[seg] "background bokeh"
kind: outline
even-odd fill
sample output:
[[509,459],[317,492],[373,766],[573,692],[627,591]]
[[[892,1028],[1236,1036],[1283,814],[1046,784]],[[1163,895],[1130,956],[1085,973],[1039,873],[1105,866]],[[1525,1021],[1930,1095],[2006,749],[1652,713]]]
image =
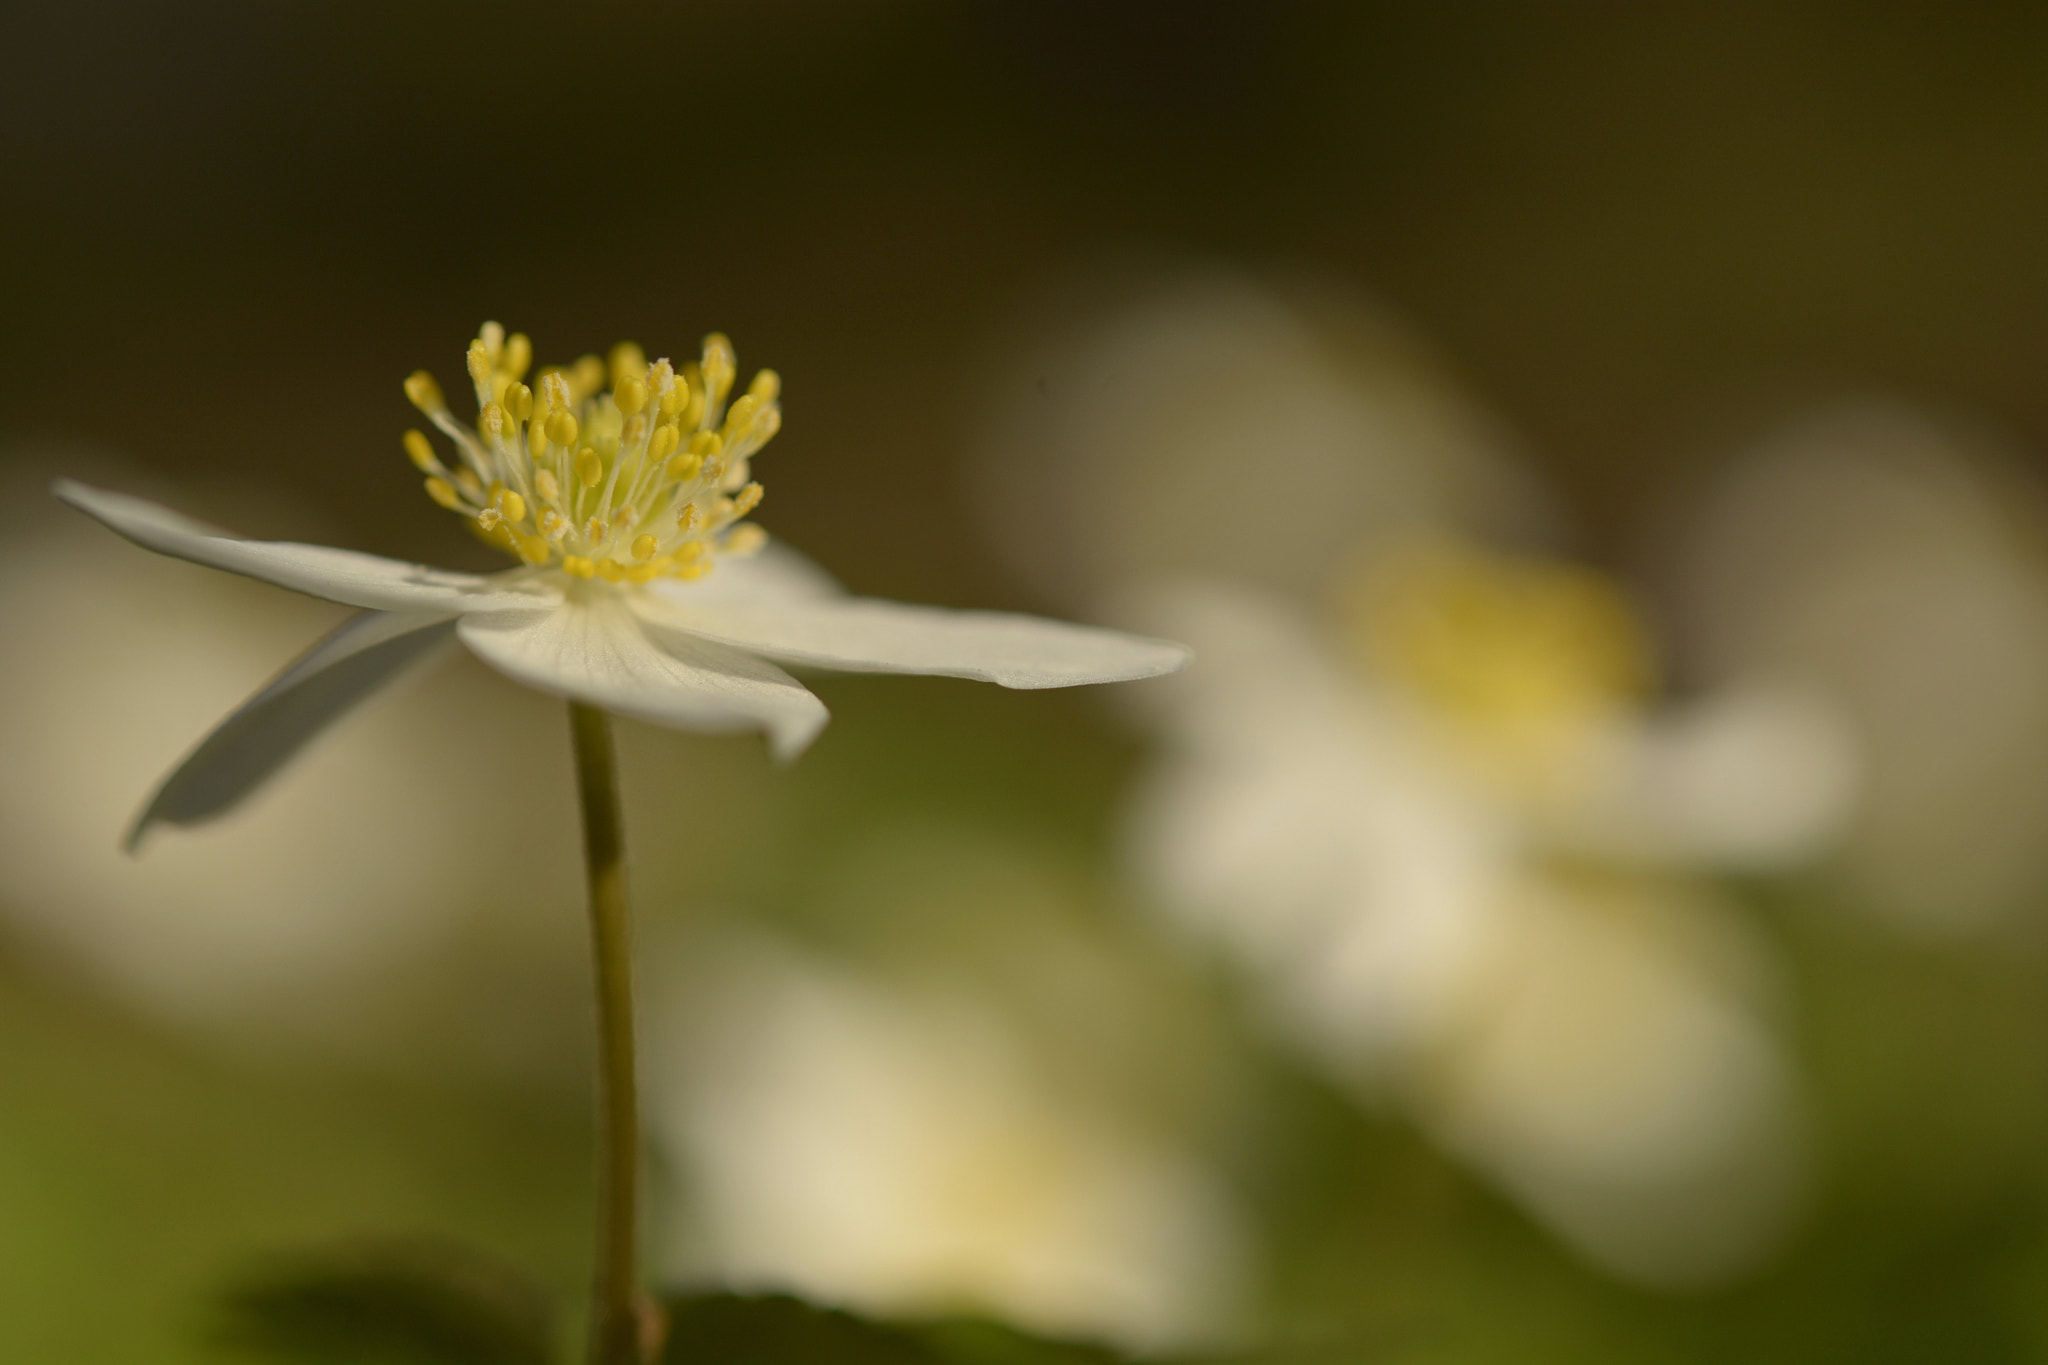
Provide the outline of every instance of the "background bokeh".
[[[1254,971],[1186,928],[1133,826],[1190,732],[1160,728],[1166,692],[1014,694],[934,679],[824,679],[835,722],[798,766],[775,769],[757,744],[621,727],[658,1115],[656,1257],[670,1273],[742,1273],[885,1307],[976,1306],[1143,1343],[1275,1338],[1349,1358],[1451,1362],[2048,1359],[2048,878],[2035,823],[2048,812],[2048,576],[2037,473],[2048,435],[2048,19],[1998,6],[201,5],[20,6],[10,15],[0,202],[0,463],[0,1359],[206,1360],[207,1292],[268,1254],[392,1231],[482,1244],[573,1303],[587,1260],[589,1023],[561,709],[457,660],[379,703],[222,827],[165,833],[132,864],[116,842],[154,776],[338,613],[131,550],[44,497],[58,474],[124,487],[249,533],[488,568],[402,462],[403,375],[424,364],[451,381],[479,321],[496,317],[560,361],[628,337],[679,358],[714,328],[786,386],[760,521],[863,593],[1141,624],[1156,571],[1202,570],[1314,612],[1391,505],[1467,454],[1494,470],[1485,498],[1441,519],[1505,552],[1567,556],[1621,584],[1659,661],[1643,716],[1789,678],[1852,734],[1862,799],[1836,842],[1770,867],[1661,848],[1652,864],[1741,946],[1739,1005],[1787,1085],[1784,1207],[1710,1274],[1669,1276],[1583,1231],[1554,1190],[1430,1106],[1468,1077],[1427,1045],[1426,1085],[1361,1078],[1283,1022],[1295,976]],[[1303,496],[1328,558],[1257,512]],[[1187,555],[1157,508],[1201,516],[1216,558]],[[1177,389],[1138,342],[1164,327],[1187,348]],[[1248,515],[1196,497],[1229,459]],[[1547,983],[1578,981],[1568,935],[1545,950]],[[806,1144],[828,1103],[846,1143]],[[1130,379],[1095,393],[1075,357]]]

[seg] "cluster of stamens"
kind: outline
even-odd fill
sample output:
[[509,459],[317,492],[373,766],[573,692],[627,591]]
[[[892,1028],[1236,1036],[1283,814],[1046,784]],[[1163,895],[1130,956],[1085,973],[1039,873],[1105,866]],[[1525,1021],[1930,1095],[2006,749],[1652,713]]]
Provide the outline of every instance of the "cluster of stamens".
[[750,481],[749,460],[780,428],[779,380],[774,370],[759,370],[745,392],[728,402],[737,372],[733,350],[721,333],[705,338],[701,359],[676,368],[666,357],[650,365],[637,345],[621,342],[606,361],[587,355],[570,366],[542,369],[531,388],[523,381],[532,359],[528,338],[486,322],[466,358],[480,412],[473,427],[453,417],[433,376],[418,370],[404,382],[408,399],[455,444],[457,459],[444,464],[423,432],[408,430],[403,443],[434,501],[467,517],[479,535],[531,567],[555,567],[576,578],[645,583],[660,577],[697,578],[710,571],[719,555],[752,554],[766,541],[759,526],[740,523],[762,499],[761,484]]

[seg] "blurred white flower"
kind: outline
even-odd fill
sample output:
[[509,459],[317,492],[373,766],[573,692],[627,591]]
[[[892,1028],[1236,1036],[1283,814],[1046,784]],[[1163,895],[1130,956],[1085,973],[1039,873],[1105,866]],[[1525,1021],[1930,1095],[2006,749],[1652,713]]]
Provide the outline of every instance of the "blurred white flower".
[[142,547],[363,609],[220,724],[162,785],[134,829],[207,820],[245,796],[331,721],[417,662],[458,640],[493,668],[532,688],[661,725],[704,731],[765,730],[778,756],[792,757],[811,742],[828,716],[818,699],[770,660],[841,670],[960,676],[1028,689],[1139,679],[1184,667],[1188,651],[1168,642],[1019,615],[947,611],[848,596],[811,564],[786,551],[762,556],[766,535],[745,520],[763,494],[748,478],[749,459],[780,429],[779,379],[765,370],[728,406],[735,361],[723,336],[708,337],[701,361],[679,369],[622,345],[608,367],[594,358],[537,376],[537,393],[521,382],[531,355],[525,339],[487,323],[467,357],[480,414],[473,426],[453,418],[434,380],[421,371],[406,382],[408,396],[453,443],[458,457],[444,464],[422,433],[408,432],[405,444],[431,495],[522,565],[494,575],[454,573],[326,547],[248,541],[132,497],[61,480],[56,494]]
[[1887,402],[1865,401],[1816,412],[1762,441],[1723,471],[1678,543],[1682,641],[1706,677],[1723,684],[1761,677],[1791,680],[1836,700],[1852,721],[1867,763],[1867,787],[1840,861],[1852,899],[1903,927],[1943,933],[1980,928],[2037,905],[2048,884],[2048,842],[2039,837],[2039,812],[2048,808],[2048,500],[2013,452],[1986,434]]
[[[1387,547],[1352,624],[1333,633],[1269,597],[1210,586],[1155,592],[1148,615],[1222,661],[1170,689],[1166,756],[1137,794],[1132,828],[1136,864],[1182,924],[1227,946],[1260,980],[1270,1013],[1303,1051],[1370,1103],[1399,1102],[1593,1258],[1638,1279],[1709,1279],[1747,1263],[1778,1226],[1792,1191],[1798,1153],[1795,1086],[1771,1031],[1769,957],[1693,872],[1737,862],[1778,862],[1827,834],[1848,779],[1831,732],[1790,727],[1777,708],[1730,706],[1671,725],[1642,704],[1644,653],[1618,596],[1584,571],[1506,561],[1441,544]],[[1762,822],[1749,813],[1759,796],[1790,817]],[[1722,762],[1715,745],[1759,758],[1753,766]],[[1789,727],[1795,739],[1778,752],[1767,745]]]
[[1305,277],[1286,298],[1234,276],[1106,267],[1033,294],[1056,301],[1003,331],[1003,350],[990,361],[990,403],[981,424],[974,485],[988,537],[1020,576],[1060,602],[1094,605],[1108,589],[1159,576],[1201,574],[1297,594],[1318,593],[1333,566],[1360,538],[1404,527],[1457,524],[1505,533],[1547,523],[1539,491],[1518,469],[1513,435],[1446,377],[1433,356],[1391,318],[1333,278]]
[[1068,1085],[1043,1046],[966,981],[872,974],[760,938],[692,948],[693,970],[661,995],[674,1004],[651,1034],[653,1055],[672,1054],[650,1070],[651,1126],[680,1158],[694,1216],[676,1244],[685,1269],[746,1284],[780,1286],[885,1312],[991,1311],[1039,1329],[1156,1345],[1200,1333],[1229,1312],[1234,1234],[1228,1206],[1208,1172],[1144,1125]]
[[1771,677],[1658,706],[1659,661],[1625,594],[1589,569],[1482,548],[1489,539],[1526,540],[1552,520],[1510,461],[1511,442],[1381,318],[1346,315],[1328,291],[1282,298],[1239,282],[1195,278],[1124,311],[1066,320],[1015,359],[1018,375],[1084,368],[1103,382],[1053,378],[1037,408],[1012,396],[996,408],[1022,429],[988,443],[990,488],[1029,446],[1097,493],[1044,508],[1044,536],[1073,543],[1064,591],[1093,593],[1196,645],[1204,665],[1145,699],[1168,749],[1134,800],[1131,841],[1137,865],[1177,920],[1245,965],[1272,1017],[1302,1051],[1369,1105],[1398,1104],[1581,1250],[1619,1274],[1662,1283],[1709,1280],[1752,1264],[1795,1201],[1800,1157],[1798,1090],[1772,1029],[1772,957],[1699,874],[1803,865],[1840,833],[1857,789],[1853,744],[1823,692]]

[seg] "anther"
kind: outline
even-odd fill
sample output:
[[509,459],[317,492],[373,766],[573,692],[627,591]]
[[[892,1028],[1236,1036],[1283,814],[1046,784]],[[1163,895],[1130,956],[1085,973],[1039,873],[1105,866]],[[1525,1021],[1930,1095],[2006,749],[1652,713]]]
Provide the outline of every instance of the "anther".
[[746,431],[763,401],[750,393],[740,397],[732,404],[722,428],[721,436],[726,444],[731,444]]
[[499,363],[499,369],[515,382],[521,379],[531,364],[531,341],[524,333],[514,333],[507,338]]
[[480,384],[486,381],[492,373],[493,367],[490,352],[483,339],[479,338],[472,342],[467,355],[467,368],[472,379]]
[[585,488],[596,488],[604,479],[604,469],[603,462],[594,449],[585,446],[575,457],[574,470],[578,480]]
[[422,432],[413,429],[405,432],[402,439],[405,450],[412,463],[423,473],[432,473],[439,463],[428,440]]
[[450,510],[459,510],[462,506],[462,500],[456,490],[447,480],[437,477],[430,477],[425,482],[425,487],[428,494],[438,505]]
[[559,483],[554,473],[546,469],[536,470],[534,481],[536,490],[542,499],[549,502],[555,501],[560,495]]
[[693,501],[684,505],[679,512],[677,519],[678,529],[687,532],[696,528],[701,520],[701,512]]
[[680,441],[680,434],[674,426],[662,426],[657,428],[650,442],[648,450],[648,459],[657,461],[665,459],[676,449]]
[[764,404],[772,402],[779,396],[780,384],[779,374],[774,369],[763,369],[758,372],[750,383],[748,393]]
[[765,546],[768,538],[766,531],[756,524],[749,523],[732,528],[726,537],[722,549],[728,556],[747,557],[757,553]]
[[446,411],[446,404],[439,385],[430,374],[420,369],[406,379],[404,385],[406,396],[419,410],[431,416]]
[[643,350],[635,342],[623,341],[614,346],[609,355],[609,379],[615,395],[626,380],[644,378],[649,368]]
[[570,529],[570,524],[560,512],[550,509],[543,513],[539,519],[539,532],[550,541],[560,541]]
[[631,553],[635,559],[643,562],[651,560],[659,550],[659,543],[656,537],[650,533],[642,533],[632,542]]
[[589,579],[594,575],[595,565],[589,558],[581,556],[566,556],[563,561],[562,567],[565,572],[574,577],[582,579]]
[[531,414],[533,407],[533,397],[531,389],[522,383],[512,382],[507,387],[501,401],[505,410],[514,421],[525,421]]
[[[764,491],[763,486],[757,482],[750,482],[740,489],[733,501],[732,515],[736,518],[746,516],[761,502]],[[507,495],[514,498],[518,495]]]
[[606,557],[599,560],[595,566],[597,574],[608,582],[619,582],[624,577],[625,566],[615,559]]
[[552,443],[566,447],[574,444],[579,430],[577,420],[564,408],[557,408],[548,415],[545,425],[545,431],[548,438]]
[[568,379],[577,402],[592,395],[602,388],[606,379],[606,368],[604,362],[594,355],[586,355],[578,359],[570,369]]
[[721,333],[713,333],[704,338],[701,368],[710,402],[714,405],[723,401],[730,388],[736,373],[736,361],[730,341]]
[[630,417],[641,413],[647,405],[648,393],[646,383],[638,378],[627,378],[615,388],[615,401],[620,411]]
[[507,490],[498,494],[496,502],[497,506],[507,521],[516,522],[524,521],[526,514],[525,499],[517,492]]
[[705,431],[695,433],[691,438],[689,448],[691,453],[705,457],[715,456],[722,452],[724,444],[722,437],[714,432]]

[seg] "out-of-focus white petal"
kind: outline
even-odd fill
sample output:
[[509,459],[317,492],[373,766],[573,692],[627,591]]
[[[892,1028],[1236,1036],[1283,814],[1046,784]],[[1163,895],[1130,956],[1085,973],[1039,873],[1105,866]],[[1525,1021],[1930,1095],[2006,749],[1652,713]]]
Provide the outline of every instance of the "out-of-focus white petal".
[[1502,883],[1488,980],[1458,1034],[1446,1037],[1420,1077],[1418,1100],[1426,1121],[1449,1143],[1495,1175],[1587,1255],[1628,1278],[1674,1284],[1713,1281],[1752,1264],[1783,1226],[1797,1192],[1801,1145],[1795,1089],[1783,1058],[1755,1006],[1762,957],[1723,908],[1699,896],[1677,897],[1667,888],[1625,880],[1578,885],[1537,874]]
[[346,622],[226,717],[167,776],[133,824],[126,843],[131,852],[151,827],[160,823],[187,825],[200,823],[224,813],[278,771],[309,742],[364,698],[454,639],[454,618],[368,611]]
[[550,610],[466,616],[457,627],[462,642],[493,668],[534,689],[663,726],[717,732],[763,730],[777,758],[791,759],[809,745],[829,717],[822,703],[776,665],[721,644],[641,621],[610,585],[599,584]]
[[1341,280],[1257,281],[1215,270],[1112,267],[1034,288],[1031,316],[1003,330],[1007,351],[993,365],[973,490],[991,541],[1026,579],[1064,601],[1089,604],[1134,577],[1213,573],[1310,599],[1360,537],[1410,525],[1522,526],[1541,520],[1539,495],[1506,457],[1515,442],[1396,321]]
[[1018,614],[955,610],[862,598],[715,603],[667,597],[650,620],[782,661],[847,671],[942,675],[995,682],[1005,687],[1033,689],[1141,679],[1179,670],[1192,658],[1188,648],[1171,642]]
[[534,609],[542,590],[509,587],[502,579],[447,571],[325,546],[247,540],[189,518],[146,500],[66,480],[54,484],[54,494],[137,545],[166,555],[255,578],[316,597],[372,610],[453,615],[462,613]]
[[1761,675],[1807,683],[1839,705],[1857,740],[1863,782],[1840,864],[1860,903],[1902,928],[1936,932],[1969,931],[2036,907],[2048,882],[2048,844],[2039,837],[2038,812],[2048,805],[2048,501],[2011,452],[1982,434],[1891,403],[1863,402],[1822,411],[1772,436],[1731,466],[1705,499],[1678,568],[1685,642],[1710,680],[1738,680]]
[[1236,1231],[1229,1204],[1207,1170],[1140,1120],[1071,1081],[1039,1038],[965,981],[930,982],[865,975],[765,941],[696,942],[683,988],[661,994],[667,1015],[651,1035],[650,1127],[689,1170],[695,1226],[685,1244],[691,1272],[746,1283],[780,1285],[885,1311],[920,1313],[989,1308],[1041,1330],[1098,1334],[1148,1348],[1186,1340],[1227,1317]]
[[1733,868],[1769,870],[1813,860],[1843,835],[1855,813],[1861,774],[1855,737],[1841,708],[1815,687],[1756,679],[1723,688],[1644,728],[1634,744],[1634,774],[1612,792],[1622,806],[1599,814],[1620,828],[1640,830],[1651,854]]

